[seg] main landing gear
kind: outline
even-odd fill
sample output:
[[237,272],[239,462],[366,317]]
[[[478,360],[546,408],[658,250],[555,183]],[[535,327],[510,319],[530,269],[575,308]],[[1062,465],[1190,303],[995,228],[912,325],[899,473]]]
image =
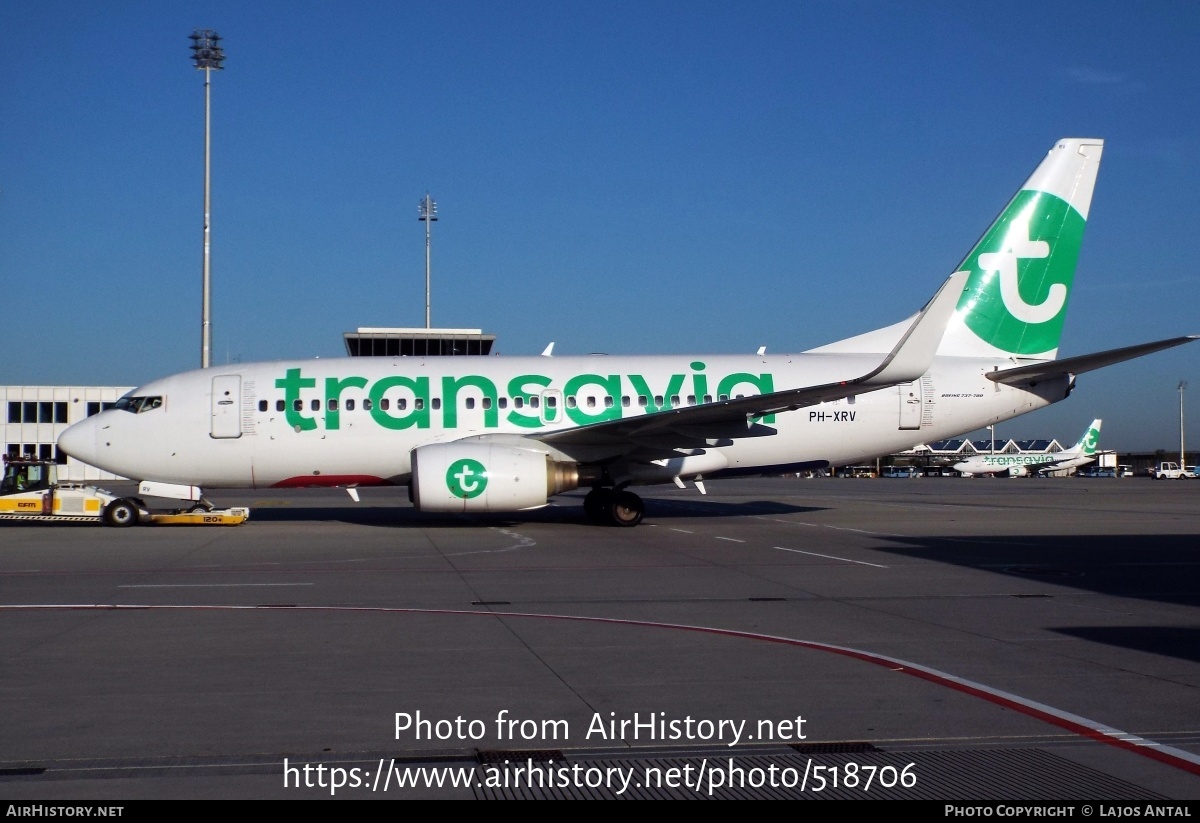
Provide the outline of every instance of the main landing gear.
[[584,498],[584,508],[588,519],[594,522],[626,527],[636,526],[642,521],[644,514],[644,503],[639,496],[631,492],[600,487],[592,489]]

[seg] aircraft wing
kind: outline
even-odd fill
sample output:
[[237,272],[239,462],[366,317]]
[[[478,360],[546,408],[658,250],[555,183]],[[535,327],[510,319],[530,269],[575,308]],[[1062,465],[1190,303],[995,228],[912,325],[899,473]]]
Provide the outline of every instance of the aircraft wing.
[[1054,378],[1078,374],[1086,372],[1200,339],[1200,335],[1190,335],[1069,358],[1051,361],[986,373],[987,379],[1006,384],[1031,384]]
[[572,447],[598,447],[602,453],[627,453],[639,447],[666,451],[693,445],[703,445],[708,440],[774,434],[773,429],[754,423],[753,419],[765,415],[790,411],[917,380],[928,370],[965,285],[967,272],[953,274],[919,313],[898,343],[876,368],[865,374],[840,381],[664,411],[531,435],[535,439],[570,452]]

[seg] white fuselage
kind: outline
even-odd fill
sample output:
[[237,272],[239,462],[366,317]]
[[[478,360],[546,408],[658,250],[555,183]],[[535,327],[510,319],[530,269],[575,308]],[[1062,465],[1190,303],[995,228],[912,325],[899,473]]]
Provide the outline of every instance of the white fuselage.
[[[70,455],[129,478],[216,488],[406,484],[409,480],[412,451],[419,446],[482,436],[523,439],[542,432],[790,388],[836,382],[866,372],[881,359],[879,354],[809,353],[797,355],[361,358],[238,364],[179,374],[140,386],[130,396],[162,398],[138,412],[116,409],[103,412],[69,429],[60,442]],[[670,468],[629,457],[626,476],[634,483],[667,482],[678,476],[757,473],[779,468],[849,464],[974,430],[1056,402],[1070,392],[1067,379],[1046,381],[1030,389],[987,380],[985,373],[1012,361],[938,356],[921,380],[763,418],[743,436],[705,433],[705,450],[683,450]],[[566,458],[587,461],[577,448]]]

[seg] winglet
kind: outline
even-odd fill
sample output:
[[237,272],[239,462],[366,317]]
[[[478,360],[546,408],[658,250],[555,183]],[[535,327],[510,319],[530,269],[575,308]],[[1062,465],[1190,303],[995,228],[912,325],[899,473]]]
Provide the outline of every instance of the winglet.
[[866,386],[881,384],[892,385],[918,379],[928,370],[963,291],[969,272],[960,271],[950,276],[917,316],[907,331],[878,368],[856,382]]
[[552,357],[555,343],[551,341],[541,354],[541,356],[546,357]]

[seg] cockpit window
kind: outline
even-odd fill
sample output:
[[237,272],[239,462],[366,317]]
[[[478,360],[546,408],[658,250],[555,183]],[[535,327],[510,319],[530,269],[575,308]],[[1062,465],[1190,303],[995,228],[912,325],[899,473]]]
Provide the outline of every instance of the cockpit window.
[[153,410],[161,407],[163,403],[163,396],[124,396],[115,403],[114,408],[116,409],[138,414]]

